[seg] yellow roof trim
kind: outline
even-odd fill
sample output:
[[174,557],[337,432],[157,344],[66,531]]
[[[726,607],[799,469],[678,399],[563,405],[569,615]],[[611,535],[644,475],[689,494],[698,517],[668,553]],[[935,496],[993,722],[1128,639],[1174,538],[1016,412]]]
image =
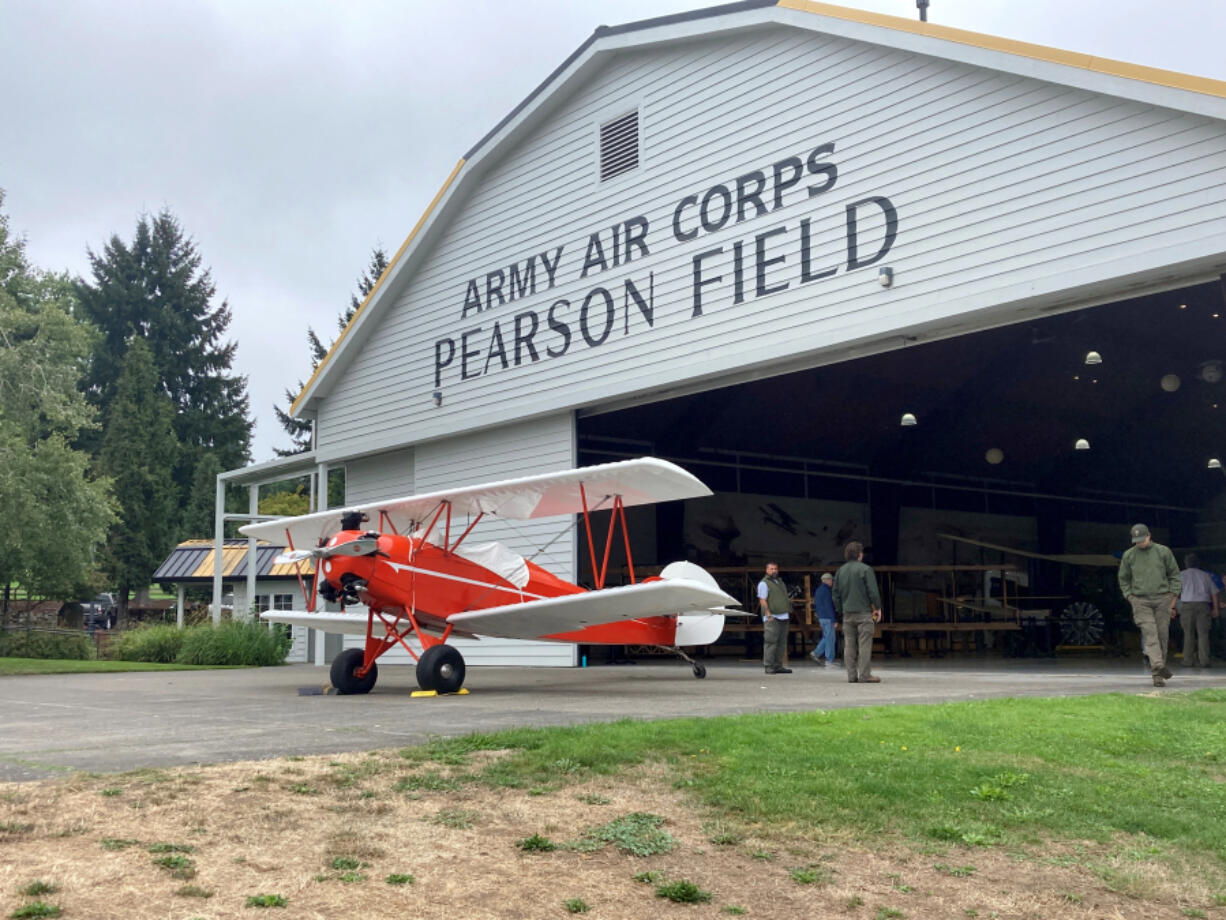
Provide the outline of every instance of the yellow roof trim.
[[1079,53],[895,16],[851,9],[815,0],[779,0],[778,7],[907,32],[1000,52],[1076,67],[1100,73],[1203,94],[1226,98],[1226,81],[1196,76]]
[[318,366],[291,407],[291,415],[297,411],[304,397],[333,356],[367,306],[375,296],[403,255],[465,164],[466,160],[460,159],[410,232],[406,239],[347,325]]

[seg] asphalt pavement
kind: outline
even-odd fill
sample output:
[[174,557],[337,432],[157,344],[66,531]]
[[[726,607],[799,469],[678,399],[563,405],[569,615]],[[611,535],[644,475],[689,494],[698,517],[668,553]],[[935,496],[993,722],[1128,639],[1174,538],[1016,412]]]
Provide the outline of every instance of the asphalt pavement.
[[0,781],[26,781],[82,770],[96,772],[403,747],[442,737],[528,726],[550,726],[607,721],[813,710],[888,704],[920,704],[1001,697],[1069,696],[1108,692],[1163,693],[1226,685],[1226,669],[1178,669],[1163,691],[1154,689],[1140,662],[1086,658],[1077,660],[981,659],[896,659],[873,663],[881,684],[849,684],[842,669],[818,667],[807,661],[795,663],[793,675],[766,676],[756,662],[708,661],[708,678],[698,681],[682,662],[655,662],[570,669],[470,667],[463,696],[414,697],[413,669],[402,665],[382,668],[374,692],[365,696],[299,695],[328,683],[328,669],[309,665],[237,670],[0,677]]

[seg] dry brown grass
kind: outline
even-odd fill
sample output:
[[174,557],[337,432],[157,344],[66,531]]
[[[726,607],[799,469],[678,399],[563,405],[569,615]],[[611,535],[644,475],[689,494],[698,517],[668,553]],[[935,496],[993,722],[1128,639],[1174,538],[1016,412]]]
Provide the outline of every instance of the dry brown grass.
[[[730,906],[756,918],[834,917],[875,918],[1182,918],[1184,907],[1203,907],[1209,895],[1159,862],[1122,857],[1118,847],[1068,844],[1025,855],[961,846],[922,854],[905,841],[821,837],[797,828],[746,828],[694,807],[660,766],[642,768],[616,779],[596,778],[541,794],[463,782],[458,789],[432,789],[499,754],[473,754],[467,767],[411,763],[390,751],[45,781],[0,790],[0,917],[30,901],[19,890],[37,879],[60,886],[43,900],[61,906],[67,918],[221,918],[263,915],[244,906],[249,895],[280,894],[289,900],[286,909],[269,911],[274,918],[404,917],[481,919],[567,917],[566,899],[581,898],[594,918],[731,917]],[[671,853],[638,859],[613,849],[523,853],[516,843],[536,833],[558,843],[580,839],[586,829],[632,812],[659,814],[679,844]],[[693,882],[713,895],[708,904],[675,904],[656,897],[653,885],[633,880],[644,870]],[[175,872],[155,864],[154,843],[189,848],[190,869]],[[447,809],[462,810],[472,825],[465,829],[439,817]],[[412,874],[415,882],[395,887],[384,881],[389,874]],[[810,870],[817,883],[798,884],[792,870]],[[334,868],[337,859],[362,863],[359,869]],[[960,876],[950,871],[970,866],[974,872]]]

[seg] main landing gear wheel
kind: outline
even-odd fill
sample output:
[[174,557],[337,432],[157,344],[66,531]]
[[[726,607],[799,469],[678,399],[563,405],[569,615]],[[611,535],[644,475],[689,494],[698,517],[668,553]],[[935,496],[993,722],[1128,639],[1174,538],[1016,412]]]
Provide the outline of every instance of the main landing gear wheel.
[[458,650],[449,645],[435,645],[426,649],[419,658],[416,669],[416,676],[420,689],[428,691],[433,690],[439,693],[455,693],[462,687],[466,672],[464,660]]
[[703,664],[696,662],[693,665],[693,673],[696,679],[702,679],[706,677],[706,669]]
[[355,673],[364,663],[364,649],[353,648],[342,651],[334,660],[331,667],[330,676],[332,685],[341,695],[362,694],[369,693],[376,682],[378,673],[377,664],[372,662],[370,669],[364,677],[358,678]]

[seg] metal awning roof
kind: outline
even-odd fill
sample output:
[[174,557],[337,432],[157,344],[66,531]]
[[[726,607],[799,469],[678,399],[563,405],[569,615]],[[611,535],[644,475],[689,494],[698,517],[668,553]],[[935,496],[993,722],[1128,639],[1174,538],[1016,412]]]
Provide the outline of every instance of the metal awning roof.
[[[212,540],[190,540],[180,543],[154,573],[153,580],[159,582],[211,582],[215,571],[215,548]],[[313,563],[309,560],[294,564],[274,564],[273,560],[284,551],[284,547],[260,542],[256,548],[256,577],[294,579],[300,573],[305,577],[314,575]],[[226,539],[223,544],[221,571],[222,577],[230,579],[247,577],[248,543],[247,539]]]

